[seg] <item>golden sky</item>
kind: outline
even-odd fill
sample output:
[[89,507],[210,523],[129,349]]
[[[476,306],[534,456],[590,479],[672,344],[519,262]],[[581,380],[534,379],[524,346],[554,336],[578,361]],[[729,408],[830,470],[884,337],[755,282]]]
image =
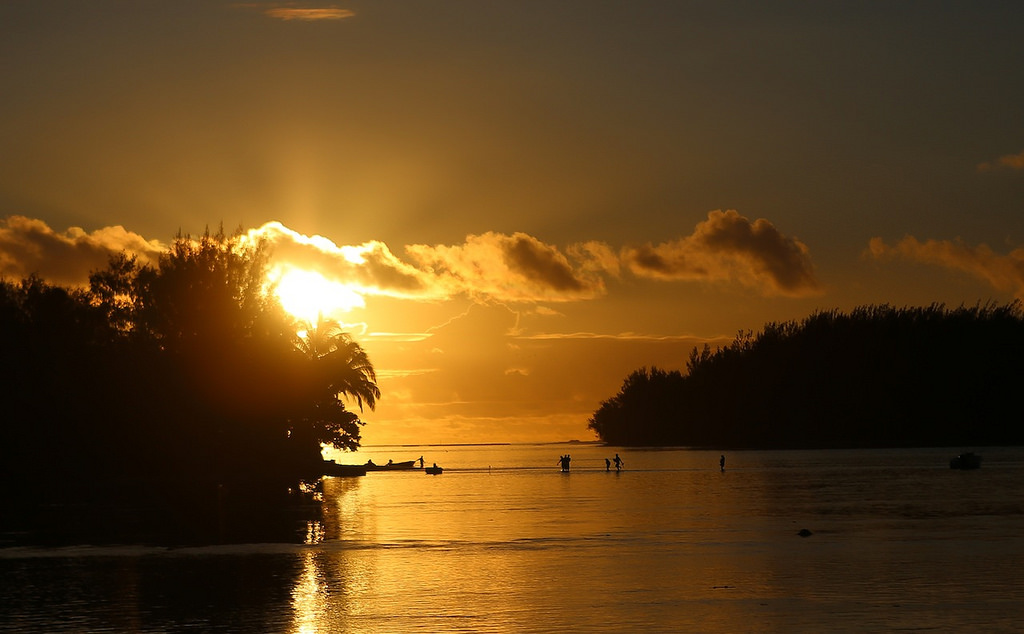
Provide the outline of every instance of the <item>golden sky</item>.
[[0,275],[13,279],[36,271],[54,283],[77,284],[122,248],[153,259],[177,233],[239,227],[270,239],[283,288],[325,303],[366,348],[381,375],[378,411],[366,413],[365,443],[589,439],[585,419],[639,366],[682,368],[693,345],[728,343],[739,330],[867,303],[959,305],[1024,297],[1024,46],[1024,6],[1014,3],[596,2],[218,2],[214,0],[92,3],[41,0],[0,4]]

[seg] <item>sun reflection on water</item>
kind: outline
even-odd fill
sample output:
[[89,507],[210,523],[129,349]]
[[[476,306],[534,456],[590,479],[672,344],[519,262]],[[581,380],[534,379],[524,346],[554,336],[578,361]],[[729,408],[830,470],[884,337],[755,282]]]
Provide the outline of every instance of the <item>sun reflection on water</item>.
[[308,550],[303,553],[303,565],[301,574],[297,577],[295,586],[292,592],[292,600],[295,617],[295,627],[294,631],[300,634],[314,634],[319,631],[318,626],[322,616],[326,611],[328,603],[328,590],[322,581],[315,560],[315,554],[312,550]]
[[364,535],[367,509],[360,509],[357,499],[360,483],[359,478],[326,478],[322,483],[322,500],[325,506],[324,519],[307,521],[304,542],[305,547],[301,553],[301,569],[295,580],[291,595],[293,615],[292,632],[296,634],[315,634],[364,631],[359,624],[360,618],[368,608],[365,598],[375,593],[374,580],[378,575],[374,569],[376,558],[374,551],[360,548],[361,540],[350,541],[356,535]]
[[323,524],[317,520],[311,520],[307,522],[306,535],[304,541],[305,545],[313,545],[323,543],[325,533]]

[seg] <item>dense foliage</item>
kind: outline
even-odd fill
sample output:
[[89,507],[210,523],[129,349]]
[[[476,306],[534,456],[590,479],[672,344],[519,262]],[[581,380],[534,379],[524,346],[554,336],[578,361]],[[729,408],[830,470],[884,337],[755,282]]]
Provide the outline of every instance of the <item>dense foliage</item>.
[[800,322],[768,323],[760,333],[742,332],[728,348],[692,350],[685,373],[643,368],[629,374],[618,394],[602,403],[588,423],[601,440],[618,445],[759,448],[837,448],[921,446],[972,446],[1024,444],[1024,410],[1020,408],[1019,391],[1024,382],[1024,314],[1020,303],[947,309],[942,305],[898,309],[884,305],[860,307],[848,314],[837,311],[819,311]]
[[[178,491],[187,485],[201,490],[243,483],[279,483],[322,473],[321,442],[352,450],[359,445],[361,420],[345,406],[345,397],[372,408],[379,396],[372,365],[361,347],[328,323],[305,326],[305,340],[296,336],[301,326],[285,313],[266,285],[267,255],[265,245],[221,233],[194,239],[179,236],[156,267],[141,266],[125,254],[112,259],[108,267],[91,275],[89,289],[71,289],[50,285],[33,276],[19,282],[0,281],[0,401],[0,466],[6,490],[78,489],[82,493],[142,482],[148,490]],[[310,337],[320,337],[315,348],[309,344]]]

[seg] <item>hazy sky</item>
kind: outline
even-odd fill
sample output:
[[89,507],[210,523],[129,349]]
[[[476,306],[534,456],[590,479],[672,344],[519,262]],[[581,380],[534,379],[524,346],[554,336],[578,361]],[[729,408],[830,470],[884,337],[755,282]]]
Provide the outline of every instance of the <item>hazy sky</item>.
[[9,280],[35,271],[60,284],[76,284],[121,248],[152,258],[178,234],[239,227],[272,240],[278,272],[315,271],[342,285],[304,293],[350,310],[335,313],[364,344],[381,375],[382,400],[366,417],[365,442],[452,442],[589,439],[585,420],[631,371],[645,365],[682,369],[693,345],[728,343],[738,331],[867,303],[956,305],[1024,298],[1024,2],[778,2],[596,1],[287,2],[10,0],[0,5],[0,270]]

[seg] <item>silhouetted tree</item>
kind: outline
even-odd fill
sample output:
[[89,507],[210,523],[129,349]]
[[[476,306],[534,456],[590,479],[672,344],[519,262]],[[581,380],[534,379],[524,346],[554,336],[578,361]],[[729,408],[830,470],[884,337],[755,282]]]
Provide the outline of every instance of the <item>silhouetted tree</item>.
[[321,473],[320,443],[352,450],[360,445],[360,416],[346,409],[343,397],[373,408],[380,395],[373,367],[364,350],[341,330],[333,331],[312,357],[296,345],[297,322],[284,311],[266,282],[268,246],[239,234],[228,237],[222,231],[195,239],[179,235],[156,266],[143,266],[124,254],[112,258],[107,268],[92,273],[88,290],[64,289],[32,276],[17,283],[0,280],[0,401],[0,469],[5,494],[24,494],[30,481],[42,491],[63,491],[87,497],[96,493],[98,483],[142,485],[167,492],[187,486],[262,480],[278,482]]
[[308,436],[318,444],[329,444],[338,449],[355,449],[359,445],[361,420],[352,412],[348,411],[340,397],[354,398],[361,412],[364,404],[372,410],[380,396],[375,371],[364,349],[347,334],[335,320],[325,319],[321,313],[316,324],[306,323],[296,346],[312,362],[314,371],[318,376],[316,383],[323,386],[324,391],[320,398],[315,399],[313,408],[291,428],[291,435]]
[[[100,310],[110,328],[117,334],[126,335],[133,331],[137,320],[136,311],[139,300],[139,280],[142,269],[135,256],[130,256],[123,252],[110,258],[107,268],[92,273],[89,277],[89,288],[88,292],[91,304]],[[153,273],[146,270],[146,278]]]
[[731,345],[712,351],[708,346],[693,349],[686,364],[687,373],[676,380],[656,380],[666,372],[645,369],[629,375],[618,395],[602,403],[588,424],[602,440],[616,444],[758,447],[830,447],[1016,444],[1024,443],[1024,419],[1016,402],[1016,389],[1024,380],[1024,319],[1019,301],[1006,305],[980,305],[949,310],[942,305],[897,309],[885,305],[859,307],[848,314],[833,310],[816,312],[800,322],[768,323],[758,335],[741,331]]
[[224,341],[237,341],[259,337],[282,344],[291,340],[295,324],[284,313],[275,297],[267,292],[268,244],[264,241],[252,241],[239,234],[229,238],[221,230],[212,236],[208,231],[198,239],[179,235],[161,258],[157,269],[143,267],[136,272],[135,324],[170,349],[182,346],[209,345]]
[[678,371],[667,372],[657,368],[641,368],[627,376],[618,394],[601,404],[599,409],[590,420],[589,425],[601,438],[612,444],[623,445],[645,445],[660,444],[664,441],[650,421],[675,421],[679,415],[678,404],[674,396],[681,387],[682,377]]

